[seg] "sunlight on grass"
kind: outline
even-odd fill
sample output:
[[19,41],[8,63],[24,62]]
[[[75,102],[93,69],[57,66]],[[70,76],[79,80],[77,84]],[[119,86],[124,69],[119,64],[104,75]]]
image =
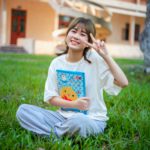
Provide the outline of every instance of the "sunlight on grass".
[[107,127],[104,134],[97,136],[92,136],[88,138],[84,139],[77,136],[73,140],[66,137],[60,140],[56,140],[52,135],[48,138],[41,137],[34,135],[27,131],[21,128],[16,120],[15,114],[17,109],[20,104],[27,103],[36,105],[44,108],[49,109],[55,110],[57,108],[48,105],[43,102],[43,98],[44,86],[47,75],[48,68],[50,63],[54,57],[47,56],[43,56],[12,54],[0,54],[0,149],[12,149],[16,150],[29,149],[50,149],[54,150],[58,149],[62,150],[63,149],[73,150],[84,149],[93,149],[91,150],[102,149],[106,150],[109,149],[113,149],[117,150],[124,149],[132,150],[137,149],[146,150],[150,149],[150,131],[149,127],[150,123],[150,75],[145,75],[143,72],[143,60],[116,59],[127,75],[129,82],[129,86],[122,91],[117,97],[107,95],[105,92],[104,95],[108,109],[108,114],[110,119]]

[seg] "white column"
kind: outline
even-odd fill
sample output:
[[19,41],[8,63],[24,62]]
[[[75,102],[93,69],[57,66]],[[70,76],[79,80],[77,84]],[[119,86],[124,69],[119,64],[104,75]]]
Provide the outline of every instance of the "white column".
[[7,26],[6,28],[7,24],[7,15],[6,4],[6,0],[2,0],[1,11],[0,21],[1,25],[0,24],[1,29],[0,34],[1,32],[0,41],[1,46],[2,45],[6,45],[6,33],[7,35],[6,30]]
[[140,4],[140,0],[138,0],[136,1],[138,5]]
[[132,45],[133,47],[134,43],[135,31],[135,18],[136,17],[132,16],[130,18],[130,45]]

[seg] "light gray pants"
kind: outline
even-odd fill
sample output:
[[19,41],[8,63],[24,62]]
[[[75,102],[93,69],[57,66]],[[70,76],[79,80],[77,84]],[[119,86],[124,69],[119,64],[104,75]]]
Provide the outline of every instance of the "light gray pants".
[[93,120],[89,118],[85,115],[81,113],[74,115],[70,118],[65,118],[57,112],[48,110],[32,105],[26,104],[22,104],[18,109],[16,115],[17,118],[21,126],[26,129],[40,135],[45,135],[50,136],[50,135],[53,131],[55,135],[56,134],[57,137],[60,137],[66,135],[71,136],[77,133],[81,136],[84,137],[88,137],[86,136],[98,134],[103,132],[105,127],[106,127],[106,122],[101,121]]

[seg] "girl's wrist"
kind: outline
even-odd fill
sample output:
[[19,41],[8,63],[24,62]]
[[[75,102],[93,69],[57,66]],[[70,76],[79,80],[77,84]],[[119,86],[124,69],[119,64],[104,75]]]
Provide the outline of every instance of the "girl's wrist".
[[66,101],[65,99],[66,105],[66,107],[69,108],[75,108],[76,106],[76,102],[74,101]]
[[102,56],[105,61],[107,61],[113,58],[111,56],[110,54],[106,54]]

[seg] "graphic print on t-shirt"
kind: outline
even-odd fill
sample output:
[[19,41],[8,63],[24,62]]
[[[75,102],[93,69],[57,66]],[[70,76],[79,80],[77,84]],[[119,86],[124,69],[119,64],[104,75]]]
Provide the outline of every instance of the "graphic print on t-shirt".
[[[61,97],[62,98],[68,101],[73,101],[78,99],[78,98],[86,96],[85,83],[85,74],[82,72],[69,71],[61,70],[56,70],[57,72],[57,82],[59,93]],[[62,110],[67,111],[72,111],[81,112],[85,114],[88,112],[86,111],[82,111],[75,108],[61,108]]]

